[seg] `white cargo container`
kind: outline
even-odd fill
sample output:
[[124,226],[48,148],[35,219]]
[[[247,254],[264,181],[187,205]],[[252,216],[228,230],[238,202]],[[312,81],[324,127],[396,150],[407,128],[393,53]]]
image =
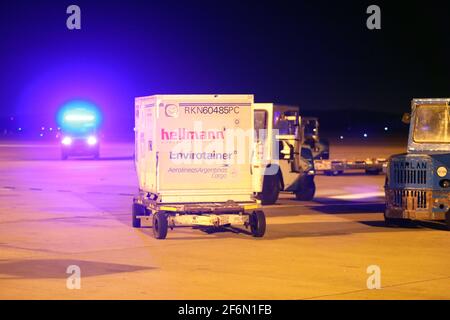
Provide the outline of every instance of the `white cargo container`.
[[219,226],[233,224],[243,224],[250,227],[254,235],[260,236],[264,235],[265,225],[264,213],[258,209],[259,205],[254,196],[257,187],[252,176],[253,132],[253,95],[156,95],[135,98],[135,163],[139,184],[139,195],[135,198],[133,206],[133,226],[140,227],[143,219],[152,221],[155,238],[165,238],[168,228],[183,225],[206,225]]

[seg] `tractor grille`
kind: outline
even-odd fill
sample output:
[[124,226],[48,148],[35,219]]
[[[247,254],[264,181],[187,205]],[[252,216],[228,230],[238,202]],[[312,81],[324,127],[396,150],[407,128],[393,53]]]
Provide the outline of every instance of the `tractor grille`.
[[428,198],[428,192],[423,190],[392,190],[391,197],[391,204],[392,206],[409,210],[424,209],[428,209],[430,200]]
[[393,161],[391,165],[391,176],[392,182],[396,185],[402,185],[406,184],[415,185],[426,185],[428,180],[427,173],[427,168],[432,166],[427,162],[429,161],[407,159],[404,161]]
[[426,184],[427,182],[427,172],[426,170],[418,169],[398,169],[394,168],[393,173],[393,178],[395,183],[400,184]]

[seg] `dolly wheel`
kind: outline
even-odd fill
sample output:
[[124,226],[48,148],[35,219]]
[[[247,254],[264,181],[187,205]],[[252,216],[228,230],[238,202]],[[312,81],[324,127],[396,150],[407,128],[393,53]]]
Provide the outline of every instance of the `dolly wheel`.
[[263,237],[265,233],[266,227],[266,221],[265,217],[264,212],[260,211],[254,211],[250,216],[250,224],[252,235],[255,237]]
[[140,218],[137,217],[145,215],[145,207],[137,203],[133,203],[132,208],[132,226],[135,228],[140,228],[141,226],[141,222]]
[[163,212],[157,212],[157,213],[153,215],[153,234],[156,239],[165,239],[167,235],[168,227],[168,222],[167,215]]

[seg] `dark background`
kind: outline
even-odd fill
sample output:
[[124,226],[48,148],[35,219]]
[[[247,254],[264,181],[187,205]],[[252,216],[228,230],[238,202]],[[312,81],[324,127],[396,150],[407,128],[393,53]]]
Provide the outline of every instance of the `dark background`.
[[[53,126],[58,108],[71,99],[86,99],[97,104],[104,114],[103,134],[112,139],[133,137],[133,108],[135,96],[165,93],[254,93],[256,102],[271,102],[300,105],[303,114],[320,116],[322,133],[330,135],[361,136],[364,131],[371,137],[384,136],[384,126],[389,126],[389,133],[405,134],[405,126],[400,123],[401,114],[409,110],[410,99],[421,97],[449,97],[449,64],[450,6],[448,2],[428,1],[407,2],[399,1],[274,1],[270,2],[234,1],[21,1],[1,1],[0,16],[1,49],[0,54],[0,136],[4,138],[22,137],[37,138],[42,126]],[[366,8],[374,3],[381,7],[382,29],[373,31],[366,29]],[[81,6],[81,30],[70,31],[66,27],[66,9],[71,3]]]

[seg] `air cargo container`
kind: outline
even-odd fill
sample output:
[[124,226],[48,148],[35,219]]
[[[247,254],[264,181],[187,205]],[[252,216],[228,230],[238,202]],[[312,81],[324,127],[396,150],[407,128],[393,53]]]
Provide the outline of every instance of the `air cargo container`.
[[134,198],[132,218],[133,227],[141,227],[144,220],[152,225],[154,236],[158,239],[165,239],[168,228],[190,225],[195,226],[224,226],[241,224],[250,229],[253,236],[262,237],[265,231],[265,217],[255,196],[258,186],[254,181],[252,166],[255,155],[252,105],[254,95],[154,95],[135,98],[135,164],[139,186],[139,194]]

